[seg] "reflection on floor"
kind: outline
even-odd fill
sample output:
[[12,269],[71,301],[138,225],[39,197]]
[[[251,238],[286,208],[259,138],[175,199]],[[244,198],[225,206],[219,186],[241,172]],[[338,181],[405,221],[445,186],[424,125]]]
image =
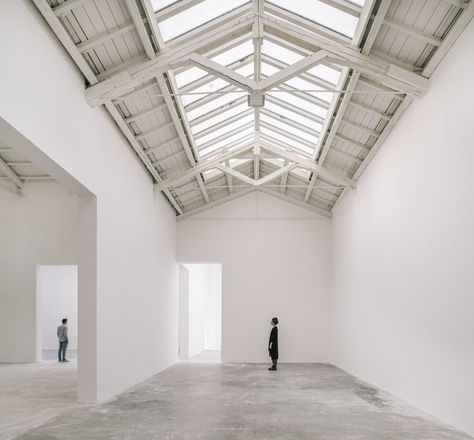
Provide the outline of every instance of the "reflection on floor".
[[204,363],[208,364],[210,363],[212,364],[221,363],[221,351],[207,350],[202,351],[202,352],[187,359],[182,361],[182,362],[191,363]]
[[102,405],[78,408],[20,436],[17,440],[126,440],[188,440],[192,439],[221,440],[277,439],[294,440],[316,439],[333,440],[469,440],[468,436],[431,419],[419,411],[385,393],[367,385],[333,366],[321,364],[282,364],[277,372],[269,372],[266,365],[246,364],[208,364],[191,362],[179,363],[124,393],[114,400]]
[[54,356],[51,358],[49,351],[43,355],[47,357],[45,361],[36,363],[0,364],[0,440],[5,440],[13,438],[15,434],[21,433],[33,428],[74,408],[78,408],[76,391],[77,385],[77,365],[75,359],[75,353],[71,352],[70,363],[57,363],[57,351],[53,351]]

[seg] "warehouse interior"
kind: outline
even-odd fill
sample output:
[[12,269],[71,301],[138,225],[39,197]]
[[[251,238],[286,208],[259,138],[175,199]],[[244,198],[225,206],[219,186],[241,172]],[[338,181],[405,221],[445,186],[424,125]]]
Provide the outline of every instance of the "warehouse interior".
[[[380,439],[465,440],[473,438],[474,372],[474,251],[473,142],[474,0],[20,0],[0,5],[0,385],[0,440],[148,438],[177,439]],[[69,317],[71,363],[56,362],[56,329],[61,317]],[[268,340],[273,316],[279,319],[278,371],[269,371]]]

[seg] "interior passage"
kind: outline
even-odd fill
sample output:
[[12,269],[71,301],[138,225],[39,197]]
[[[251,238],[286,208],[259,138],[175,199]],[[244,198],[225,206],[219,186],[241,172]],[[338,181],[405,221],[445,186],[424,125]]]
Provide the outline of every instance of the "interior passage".
[[433,419],[396,398],[369,385],[328,364],[284,364],[277,373],[268,372],[263,364],[221,364],[179,363],[124,393],[114,400],[102,405],[77,407],[37,428],[15,438],[24,440],[89,439],[164,439],[182,440],[187,439],[271,439],[380,440],[416,439],[421,440],[466,440],[470,437]]

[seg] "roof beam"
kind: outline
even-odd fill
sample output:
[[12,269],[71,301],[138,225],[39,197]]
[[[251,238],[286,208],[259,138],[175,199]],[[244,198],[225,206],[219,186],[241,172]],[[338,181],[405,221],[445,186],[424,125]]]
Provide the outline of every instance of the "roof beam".
[[54,14],[59,17],[63,16],[68,13],[72,11],[74,9],[84,5],[86,3],[90,1],[91,0],[68,0],[53,8]]
[[[192,149],[188,143],[188,139],[192,138],[192,135],[187,136],[182,124],[178,111],[180,111],[175,106],[166,82],[164,78],[160,75],[157,79],[158,84],[172,119],[173,124],[178,134],[178,136],[190,163],[193,168],[196,164],[196,159],[193,153]],[[202,178],[199,174],[196,178],[203,196],[208,204],[210,200]]]
[[[335,85],[327,81],[312,74],[306,72],[302,72],[302,73],[296,76],[302,79],[324,89],[324,90],[331,91],[335,89]],[[271,66],[279,69],[283,69],[289,67],[290,65],[266,54],[262,54],[262,61]],[[320,63],[324,65],[324,62]]]
[[[110,103],[106,103],[106,107],[110,114],[124,134],[127,139],[132,147],[140,158],[144,163],[149,172],[150,172],[157,182],[161,182],[162,178],[161,177],[155,168],[151,163],[150,160],[144,152],[141,146],[134,136],[130,129],[121,116],[115,105],[109,102]],[[170,202],[178,213],[181,214],[183,211],[169,191],[164,191],[165,194]]]
[[374,78],[378,81],[394,90],[408,93],[421,94],[427,92],[429,80],[415,73],[390,64],[378,58],[359,52],[356,48],[307,31],[291,23],[285,22],[265,14],[263,20],[267,30],[279,35],[284,34],[290,40],[306,42],[310,42],[328,53],[328,60],[333,63],[353,68],[362,73]]
[[[146,61],[137,66],[133,66],[124,71],[117,73],[95,85],[86,89],[85,93],[86,99],[91,106],[98,106],[112,99],[115,99],[128,92],[147,81],[169,70],[172,65],[180,61],[187,62],[187,58],[198,50],[203,50],[214,42],[237,34],[251,25],[252,21],[251,16],[246,16],[234,20],[219,27],[211,29],[210,31],[197,35],[193,41],[183,47],[179,46],[174,48],[170,47],[167,50],[160,53],[151,60]],[[47,0],[35,0],[35,2],[44,2]]]
[[153,59],[155,56],[155,51],[149,37],[146,29],[143,23],[142,17],[135,0],[125,0],[126,5],[136,29],[140,39],[148,58]]
[[150,108],[150,109],[145,110],[124,118],[124,121],[128,124],[137,121],[137,120],[156,112],[164,109],[168,107],[167,106],[166,103],[165,103]]
[[[288,178],[288,172],[287,172],[282,175],[280,186],[280,192],[281,194],[285,194],[286,190],[286,186]],[[284,163],[285,166],[288,162],[285,158]]]
[[116,37],[129,32],[134,29],[135,25],[132,23],[127,23],[113,28],[106,32],[100,34],[92,38],[82,42],[76,45],[77,49],[82,53],[86,52],[94,48],[98,45],[106,42],[111,40]]
[[362,7],[350,1],[346,0],[318,0],[322,3],[328,4],[330,6],[348,14],[358,18],[361,16]]
[[189,211],[187,211],[177,217],[177,220],[180,221],[185,219],[191,216],[213,207],[215,207],[227,202],[238,198],[248,194],[256,190],[252,187],[250,187],[228,195],[224,197],[209,203],[208,205],[202,206]]
[[278,147],[273,146],[265,142],[261,142],[261,148],[273,153],[278,157],[280,157],[292,162],[296,163],[302,167],[316,172],[326,179],[338,185],[354,189],[358,186],[355,181],[346,177],[336,174],[330,170],[319,165],[310,159],[306,159],[291,151],[286,151]]
[[249,144],[236,149],[232,151],[227,151],[221,154],[216,155],[210,159],[201,161],[192,168],[176,178],[165,180],[155,185],[155,191],[161,191],[170,187],[177,186],[190,180],[204,171],[208,169],[213,168],[217,165],[248,150],[252,149],[254,143],[249,143]]
[[423,71],[423,75],[429,78],[449,50],[464,29],[473,17],[474,15],[474,1],[472,0],[468,3],[464,1],[444,0],[458,7],[463,9],[461,14],[458,18],[453,26],[444,38],[442,43],[428,62]]
[[19,176],[14,172],[2,158],[0,158],[0,170],[1,170],[6,174],[7,178],[13,182],[16,186],[18,189],[22,189],[23,183]]
[[257,179],[253,179],[247,176],[232,168],[222,165],[217,165],[216,168],[238,179],[255,187],[259,187],[265,184],[288,172],[297,166],[296,162],[284,166],[261,178]]
[[251,91],[256,88],[256,82],[244,76],[225,66],[220,65],[212,60],[197,53],[193,53],[188,58],[191,63],[195,66],[214,75],[215,76],[246,91]]
[[145,13],[146,19],[150,28],[152,35],[152,40],[154,43],[157,51],[164,49],[164,42],[160,31],[158,25],[158,23],[155,16],[155,12],[151,3],[151,0],[140,0],[143,6]]
[[257,88],[266,91],[294,77],[316,65],[321,63],[327,58],[327,52],[321,50],[306,57],[270,76],[262,80],[257,83]]
[[305,203],[281,193],[260,186],[257,190],[264,193],[269,195],[275,197],[302,208],[309,210],[313,212],[324,216],[328,218],[332,218],[331,212],[322,209],[312,205]]
[[315,145],[314,143],[300,137],[299,136],[289,132],[277,126],[264,121],[261,122],[262,127],[264,127],[285,137],[293,140],[298,143],[306,146],[312,149],[314,149]]
[[[232,177],[230,174],[226,173],[226,178],[227,182],[228,190],[230,194],[233,192],[233,184]],[[225,163],[227,167],[230,167],[230,161],[228,160],[226,160]]]
[[442,39],[431,34],[424,32],[397,20],[390,18],[385,18],[383,24],[390,27],[403,33],[411,36],[421,41],[423,41],[434,46],[440,46],[442,43]]
[[[216,79],[215,75],[211,74],[208,74],[191,82],[181,87],[180,88],[180,93],[185,94],[193,91],[207,84],[208,84]],[[253,53],[235,62],[228,64],[226,67],[232,70],[236,70],[245,66],[249,64],[253,61]]]
[[[33,0],[36,6],[50,26],[66,50],[87,79],[90,84],[95,84],[99,81],[96,76],[82,55],[77,49],[74,43],[54,12],[51,8],[47,0]],[[67,7],[72,8],[79,6],[84,1],[75,0],[70,0],[59,6],[64,7],[60,10],[65,11]],[[69,8],[65,13],[69,12]]]
[[159,22],[164,21],[204,1],[205,0],[180,0],[164,8],[159,10],[155,13],[156,19]]

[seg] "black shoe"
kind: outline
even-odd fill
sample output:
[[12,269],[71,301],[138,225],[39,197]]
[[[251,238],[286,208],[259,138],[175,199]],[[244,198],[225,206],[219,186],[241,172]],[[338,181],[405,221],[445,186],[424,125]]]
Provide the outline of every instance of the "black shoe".
[[272,367],[268,368],[268,371],[275,371],[278,369],[275,367]]
[[62,362],[71,362],[69,360],[65,359],[63,359]]

